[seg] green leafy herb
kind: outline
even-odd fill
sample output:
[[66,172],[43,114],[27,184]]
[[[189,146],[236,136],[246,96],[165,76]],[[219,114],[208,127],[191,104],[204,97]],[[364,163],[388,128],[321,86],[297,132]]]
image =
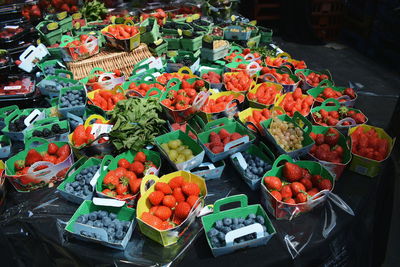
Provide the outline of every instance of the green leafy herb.
[[165,122],[163,119],[159,118],[159,114],[162,109],[156,98],[150,98],[146,99],[142,98],[133,98],[125,100],[119,101],[113,110],[108,113],[111,118],[110,120],[114,125],[111,132],[109,133],[112,144],[113,143],[117,150],[134,150],[136,151],[143,148],[144,146],[153,142],[153,139],[161,133]]
[[104,3],[101,2],[97,0],[93,0],[95,1],[86,1],[80,11],[88,21],[94,21],[101,20],[103,16],[107,14],[108,12],[107,8],[105,7]]

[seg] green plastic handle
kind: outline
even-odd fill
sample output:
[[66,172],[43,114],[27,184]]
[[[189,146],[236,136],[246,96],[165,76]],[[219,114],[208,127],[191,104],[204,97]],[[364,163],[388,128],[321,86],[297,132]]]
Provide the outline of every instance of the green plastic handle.
[[74,37],[73,39],[72,37],[67,35],[63,35],[61,38],[61,44],[64,44],[74,41]]
[[243,194],[241,194],[237,195],[231,196],[217,200],[214,204],[213,213],[215,214],[221,212],[220,207],[227,204],[236,202],[240,202],[240,206],[241,208],[249,206],[248,205],[248,198],[247,196]]
[[333,85],[333,84],[330,80],[326,79],[322,80],[318,85],[318,87],[332,87]]
[[229,54],[231,54],[235,52],[242,53],[243,50],[239,47],[237,46],[232,46],[229,51]]
[[[149,82],[156,82],[156,81],[155,77],[151,74],[147,74],[143,76],[140,82],[144,83]],[[151,78],[147,80],[146,79],[146,78]]]
[[[162,95],[162,91],[159,89],[155,87],[152,87],[152,88],[148,90],[145,96],[146,97],[156,97],[156,96],[160,97]],[[150,96],[150,94],[154,91],[158,92],[157,93],[157,95],[154,95]]]
[[337,109],[338,108],[340,107],[340,103],[338,102],[339,101],[333,98],[329,98],[327,99],[322,103],[320,107],[323,108],[323,107],[327,107],[327,104],[332,103],[336,104],[334,105]]
[[172,88],[171,85],[171,83],[175,82],[178,86],[178,83],[180,87],[181,81],[177,78],[171,78],[173,79],[169,80],[166,86],[166,88]]
[[286,73],[290,75],[293,75],[293,72],[286,66],[281,66],[277,69],[282,73]]
[[59,119],[58,117],[50,117],[48,118],[47,118],[40,120],[34,122],[33,124],[39,126],[55,122],[57,121],[58,123]]
[[297,111],[294,113],[293,120],[295,123],[296,119],[298,119],[302,121],[305,125],[305,127],[302,127],[302,128],[306,135],[309,135],[311,133],[312,129],[312,124],[303,116],[302,116],[300,112]]
[[132,71],[132,75],[136,75],[138,70],[140,70],[144,69],[146,71],[150,69],[148,68],[150,68],[148,64],[143,64],[145,65],[140,65],[133,69]]
[[81,166],[88,160],[88,158],[84,156],[77,161],[70,167],[65,175],[65,178],[67,178],[72,170],[78,169]]
[[97,71],[101,71],[106,72],[103,68],[97,67],[93,68],[89,73],[91,75],[92,75]]
[[274,155],[268,147],[262,142],[260,142],[259,145],[261,148],[261,149],[267,157],[272,163],[275,159],[275,156]]
[[115,158],[110,155],[105,155],[101,163],[100,173],[101,172],[103,172],[105,166],[107,169],[108,167],[110,163],[110,162]]
[[28,148],[26,147],[31,147],[31,146],[34,142],[38,142],[42,144],[48,144],[48,141],[45,139],[37,137],[32,137],[28,139],[25,143],[25,147]]
[[[246,62],[245,58],[243,56],[239,55],[235,56],[232,60],[232,63],[239,63]],[[241,62],[237,62],[236,59],[242,59],[242,61]]]
[[285,154],[280,155],[276,160],[275,160],[273,164],[272,169],[277,168],[279,164],[283,161],[287,161],[291,163],[294,163],[293,159],[289,156]]

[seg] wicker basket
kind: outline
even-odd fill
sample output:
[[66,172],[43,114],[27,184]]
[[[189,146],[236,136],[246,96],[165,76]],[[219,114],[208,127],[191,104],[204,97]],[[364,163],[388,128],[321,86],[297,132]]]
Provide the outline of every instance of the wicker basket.
[[126,52],[118,51],[119,52],[104,51],[92,57],[78,62],[74,62],[68,63],[68,67],[73,74],[75,79],[79,80],[84,78],[88,76],[90,71],[94,68],[97,67],[101,68],[107,71],[112,71],[118,69],[122,71],[126,77],[129,77],[133,69],[135,64],[143,60],[152,56],[146,44],[142,43],[139,47],[130,52]]

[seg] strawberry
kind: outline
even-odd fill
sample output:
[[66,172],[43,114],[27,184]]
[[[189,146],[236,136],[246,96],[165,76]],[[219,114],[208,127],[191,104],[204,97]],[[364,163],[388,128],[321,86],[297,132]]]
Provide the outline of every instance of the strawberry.
[[189,215],[191,209],[190,205],[186,202],[180,202],[175,208],[175,216],[179,218],[184,219]]
[[220,145],[216,146],[215,146],[210,150],[215,154],[216,154],[220,153],[224,151],[224,147]]
[[355,97],[355,93],[354,89],[350,88],[346,88],[344,91],[344,94],[347,95],[352,99],[356,98]]
[[233,141],[243,137],[241,134],[234,132],[236,133],[233,133],[230,137],[232,142]]
[[170,229],[174,227],[170,222],[166,221],[165,221],[163,222],[162,223],[161,227],[163,230],[167,230]]
[[144,163],[146,162],[147,158],[144,152],[138,152],[135,157],[134,160],[135,161],[136,161]]
[[210,136],[210,143],[221,143],[221,139],[219,135],[217,133],[213,132],[211,132],[209,138]]
[[53,155],[45,154],[43,157],[43,161],[52,162],[50,163],[57,164],[57,158]]
[[79,125],[74,131],[72,137],[72,141],[74,145],[74,146],[79,147],[86,143],[87,142],[87,138],[84,125]]
[[277,200],[280,201],[282,200],[282,196],[280,192],[275,190],[271,191],[270,190],[271,195]]
[[151,193],[150,193],[148,197],[148,198],[152,205],[159,205],[162,201],[164,197],[164,193],[163,193],[160,191],[155,191]]
[[289,182],[293,182],[298,180],[302,178],[302,168],[299,166],[295,164],[288,162],[286,162],[283,168],[283,173],[285,177]]
[[267,176],[264,178],[264,182],[266,186],[269,190],[281,190],[282,186],[282,182],[281,182],[280,178],[273,176]]
[[114,189],[119,183],[119,178],[116,174],[115,170],[112,170],[108,172],[104,178],[103,183],[104,185],[110,189]]
[[49,143],[47,151],[49,154],[54,155],[56,154],[58,150],[58,146],[57,145],[53,143]]
[[111,197],[115,197],[117,195],[115,191],[111,191],[110,189],[105,189],[101,192],[107,196]]
[[296,204],[296,201],[292,198],[286,198],[288,199],[284,199],[283,201],[288,204]]
[[332,184],[330,180],[328,179],[322,179],[318,184],[319,191],[320,190],[331,190],[332,188]]
[[356,122],[357,124],[361,124],[365,122],[366,120],[365,116],[361,113],[356,113],[350,117],[353,118]]
[[130,180],[129,184],[130,190],[133,194],[136,194],[139,190],[141,185],[142,179],[136,179],[134,180]]
[[130,164],[129,169],[129,170],[134,172],[138,175],[143,173],[145,169],[143,163],[142,163],[138,161],[134,161],[134,162]]
[[230,137],[231,134],[225,129],[221,129],[219,133],[219,135],[222,140],[228,137]]
[[163,205],[168,207],[171,208],[175,207],[176,203],[176,200],[174,196],[172,195],[166,195],[165,197],[164,195],[163,202],[162,200]]
[[306,189],[306,190],[310,190],[312,188],[312,184],[311,180],[304,178],[300,179],[299,182],[303,184]]
[[320,145],[324,143],[325,142],[324,140],[325,136],[322,134],[317,134],[315,139],[315,143],[318,145]]
[[179,186],[177,189],[176,187],[173,191],[173,195],[178,203],[180,202],[184,202],[185,201],[185,197],[183,193],[181,188]]
[[130,165],[130,162],[128,160],[124,159],[120,159],[118,162],[118,167],[123,167],[121,168],[129,169]]
[[158,208],[160,206],[152,206],[149,211],[153,216],[154,214]]
[[329,146],[334,146],[338,143],[339,137],[339,132],[335,129],[333,128],[329,128],[328,132],[325,135],[324,139],[325,143],[331,145]]
[[290,184],[290,186],[292,191],[295,196],[301,192],[305,192],[306,190],[305,186],[302,183],[298,182],[294,182]]
[[307,194],[311,197],[312,197],[320,191],[316,188],[311,188],[308,192],[307,190]]
[[123,183],[119,183],[116,187],[116,191],[118,195],[125,195],[123,194],[127,193],[128,189],[128,185],[127,185]]
[[160,191],[164,193],[166,195],[172,194],[172,190],[168,184],[163,182],[159,182],[155,184],[155,190]]
[[154,215],[161,219],[162,220],[166,220],[170,218],[172,214],[172,213],[171,209],[165,206],[159,206],[155,212]]
[[190,206],[191,207],[193,207],[196,203],[198,201],[199,197],[194,195],[192,195],[188,197],[186,201]]
[[14,162],[14,165],[15,171],[19,171],[23,170],[25,166],[25,162],[22,160],[18,160]]
[[311,181],[314,187],[317,187],[320,181],[323,179],[321,175],[313,175],[311,179]]
[[173,178],[169,181],[169,187],[170,185],[171,189],[174,189],[182,186],[184,182],[184,178],[182,176],[178,176]]
[[197,196],[200,194],[200,188],[197,184],[192,182],[187,182],[189,183],[186,183],[182,186],[182,190],[184,194],[188,196],[192,195]]
[[153,215],[148,212],[143,212],[142,215],[141,219],[147,224],[157,229],[160,229],[162,225],[162,220],[156,216]]
[[35,163],[35,162],[42,161],[42,155],[40,153],[33,149],[30,149],[27,154],[25,160],[25,165],[28,166],[29,166]]
[[306,194],[301,192],[302,193],[299,193],[297,194],[295,199],[296,203],[303,203],[307,201],[307,196]]
[[292,190],[289,184],[287,185],[282,186],[281,190],[280,191],[280,192],[282,199],[292,198],[293,192],[292,194]]
[[59,148],[56,153],[56,154],[59,158],[66,159],[70,154],[70,150],[71,150],[68,144],[65,144]]
[[173,220],[172,220],[175,225],[179,225],[183,223],[182,222],[185,220],[180,218],[179,218],[176,216],[174,216]]

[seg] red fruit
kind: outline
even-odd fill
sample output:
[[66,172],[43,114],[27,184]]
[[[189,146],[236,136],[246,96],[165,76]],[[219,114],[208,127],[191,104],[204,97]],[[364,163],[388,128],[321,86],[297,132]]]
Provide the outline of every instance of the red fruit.
[[310,189],[308,192],[307,190],[307,194],[311,197],[312,197],[320,191],[316,188],[314,188]]
[[294,195],[296,196],[297,194],[301,192],[305,192],[306,190],[305,186],[301,183],[299,182],[293,182],[290,186]]
[[284,199],[283,201],[288,204],[296,204],[296,201],[292,198],[287,198],[289,199]]
[[166,220],[170,218],[172,214],[172,213],[171,209],[165,206],[159,206],[155,212],[154,211],[154,215],[161,219],[162,220]]
[[302,168],[299,166],[295,164],[288,162],[286,162],[283,168],[283,173],[286,179],[290,182],[296,181],[302,178]]
[[130,164],[129,169],[129,170],[134,172],[138,175],[143,174],[143,173],[145,169],[144,165],[143,164],[143,163],[136,161],[134,161],[134,162]]
[[313,175],[311,179],[311,181],[314,187],[317,187],[320,181],[323,179],[321,175]]
[[320,181],[318,185],[319,190],[331,190],[332,188],[332,184],[330,180],[328,179],[324,179]]
[[71,151],[69,150],[71,150],[68,144],[65,144],[59,148],[56,153],[59,158],[65,159],[69,156]]
[[175,209],[175,216],[179,218],[184,219],[189,215],[191,209],[190,205],[186,202],[179,202]]
[[141,185],[142,179],[134,179],[134,180],[129,182],[130,191],[134,194],[136,194],[139,190]]
[[298,181],[303,184],[306,189],[306,190],[310,190],[312,188],[312,184],[311,180],[304,178],[303,178],[300,180]]
[[275,190],[269,192],[271,193],[271,194],[276,200],[281,201],[282,199],[281,193]]
[[315,139],[315,143],[318,145],[320,145],[324,143],[325,142],[325,138],[323,134],[317,134]]
[[302,174],[303,178],[307,179],[311,179],[311,175],[307,169],[302,169]]
[[304,193],[299,193],[298,195],[297,193],[296,200],[295,198],[296,203],[303,203],[307,201],[307,195]]
[[118,162],[118,167],[123,167],[121,168],[129,169],[130,165],[131,165],[129,161],[125,159],[120,159]]
[[58,147],[57,145],[53,143],[49,143],[47,151],[49,154],[54,155],[57,153]]
[[127,184],[119,183],[116,187],[116,191],[118,195],[125,195],[123,194],[127,193],[128,189],[128,185]]
[[40,153],[33,149],[30,149],[27,154],[25,160],[25,166],[29,166],[35,163],[35,162],[42,161],[42,155]]
[[186,201],[190,206],[191,207],[193,207],[196,203],[198,201],[199,197],[194,195],[192,195],[188,197]]
[[273,189],[280,191],[282,187],[282,183],[280,179],[280,178],[273,176],[267,176],[264,178],[264,182],[266,186],[269,190],[275,190]]
[[222,140],[228,137],[230,137],[231,134],[225,129],[221,129],[219,133],[219,135]]
[[173,178],[169,181],[169,187],[170,185],[171,189],[174,189],[182,186],[184,182],[184,178],[182,176],[178,176]]
[[176,187],[173,191],[173,195],[175,198],[177,202],[183,202],[185,201],[185,197],[183,193],[181,188],[179,186],[177,189]]
[[25,162],[22,160],[18,160],[14,162],[14,165],[15,171],[19,171],[23,170],[25,166]]
[[211,150],[214,154],[216,154],[220,153],[224,151],[224,147],[219,145],[218,146],[214,146]]
[[160,229],[162,225],[162,220],[156,216],[153,215],[148,212],[143,212],[142,215],[141,219],[147,224],[157,229]]
[[175,207],[176,203],[176,200],[174,196],[172,195],[166,195],[165,197],[164,195],[163,202],[162,200],[163,205],[171,208]]
[[172,194],[172,190],[170,186],[166,183],[162,182],[157,182],[155,185],[155,190],[163,192],[165,195],[169,195]]
[[234,133],[230,136],[231,140],[232,141],[236,140],[243,137],[242,136],[242,135],[238,133],[234,132],[236,133]]
[[292,190],[290,186],[291,185],[284,185],[281,190],[280,193],[282,197],[282,199],[292,198],[293,195]]
[[138,152],[135,157],[134,160],[135,161],[142,162],[140,163],[145,163],[147,158],[144,152]]
[[107,196],[111,197],[115,197],[117,194],[116,192],[109,189],[105,189],[101,192]]
[[330,145],[331,146],[335,146],[338,142],[340,136],[338,131],[337,130],[333,128],[329,128],[328,132],[325,134],[325,138],[324,139],[325,143]]
[[182,185],[182,190],[185,195],[188,196],[192,195],[197,196],[201,195],[200,194],[200,188],[197,184],[192,182],[187,182],[189,183],[184,183],[183,187]]
[[164,197],[164,193],[163,193],[160,191],[155,191],[151,193],[150,193],[148,197],[148,198],[152,205],[158,205],[162,202]]

